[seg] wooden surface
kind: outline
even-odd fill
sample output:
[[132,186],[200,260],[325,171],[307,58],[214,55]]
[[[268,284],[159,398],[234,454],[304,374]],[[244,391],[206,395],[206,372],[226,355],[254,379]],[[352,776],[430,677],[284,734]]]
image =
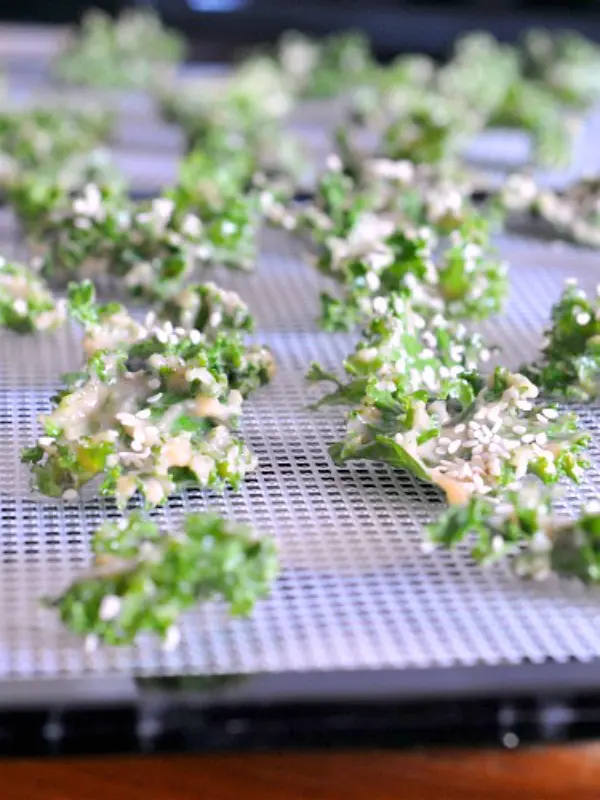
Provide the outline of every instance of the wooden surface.
[[285,800],[434,800],[558,800],[598,800],[600,796],[600,745],[593,745],[513,751],[441,751],[434,753],[363,752],[332,754],[278,754],[123,758],[0,762],[0,800],[127,800]]

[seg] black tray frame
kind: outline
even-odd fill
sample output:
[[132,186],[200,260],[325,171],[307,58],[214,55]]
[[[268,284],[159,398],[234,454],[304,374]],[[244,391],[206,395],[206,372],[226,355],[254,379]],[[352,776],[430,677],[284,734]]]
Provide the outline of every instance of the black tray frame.
[[219,676],[188,676],[160,678],[96,677],[0,682],[0,756],[42,756],[110,753],[205,752],[212,751],[360,747],[407,748],[426,745],[496,745],[511,748],[527,743],[581,740],[600,736],[600,661],[559,663],[370,671],[332,671]]

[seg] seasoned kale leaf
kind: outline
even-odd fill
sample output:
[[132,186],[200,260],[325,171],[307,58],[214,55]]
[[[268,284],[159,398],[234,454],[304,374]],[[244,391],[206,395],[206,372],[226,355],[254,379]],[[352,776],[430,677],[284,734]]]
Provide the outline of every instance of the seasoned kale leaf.
[[511,566],[519,576],[543,580],[553,572],[568,577],[575,577],[586,583],[597,583],[600,579],[600,507],[596,504],[589,504],[576,519],[561,518],[552,513],[552,495],[534,485],[528,485],[517,491],[507,491],[496,504],[485,498],[473,495],[465,505],[452,507],[428,528],[428,539],[432,544],[453,548],[472,534],[475,538],[471,546],[471,554],[477,562],[486,565],[511,556]]
[[0,114],[0,151],[15,164],[17,170],[34,170],[44,172],[51,168],[56,169],[76,154],[83,155],[105,141],[111,133],[113,122],[112,116],[108,113],[87,109],[77,110],[68,108],[54,109],[40,107],[16,111],[5,111]]
[[37,489],[47,495],[74,499],[79,489],[97,476],[104,475],[101,492],[115,497],[121,506],[139,489],[148,505],[158,505],[180,487],[190,484],[217,490],[227,485],[236,486],[256,465],[256,458],[233,431],[242,411],[243,397],[270,379],[274,361],[268,349],[244,344],[241,333],[224,329],[207,337],[198,330],[172,326],[171,322],[157,323],[151,317],[145,325],[135,322],[118,304],[94,307],[91,283],[71,289],[72,314],[86,325],[84,349],[88,360],[82,371],[68,377],[65,388],[54,397],[54,410],[42,418],[44,433],[33,447],[24,451],[23,459],[31,464]]
[[314,201],[306,207],[296,208],[274,203],[267,214],[272,222],[309,237],[316,252],[314,258],[317,269],[340,286],[335,293],[324,292],[321,296],[323,327],[328,330],[348,330],[370,316],[372,303],[394,292],[409,291],[416,305],[427,314],[438,311],[449,317],[483,319],[500,310],[507,292],[506,266],[497,256],[490,240],[490,226],[485,215],[478,213],[469,199],[467,188],[454,189],[438,174],[404,161],[372,160],[360,178],[354,178],[345,171],[340,160],[333,159],[320,180]]
[[53,66],[55,74],[66,82],[104,88],[152,88],[167,66],[181,60],[185,53],[184,40],[179,34],[164,27],[158,15],[150,7],[126,10],[115,20],[98,9],[89,10],[83,17],[80,30],[75,33]]
[[20,333],[26,333],[46,331],[59,327],[64,323],[66,316],[66,309],[64,301],[55,299],[43,279],[32,269],[22,264],[6,261],[0,257],[0,325]]
[[600,181],[595,178],[581,178],[562,190],[539,186],[531,176],[516,174],[509,178],[500,194],[499,200],[507,212],[519,215],[528,214],[535,220],[541,220],[553,235],[557,238],[595,249],[600,248]]
[[554,483],[564,476],[577,481],[589,463],[581,453],[590,437],[577,429],[577,417],[573,414],[562,414],[553,407],[534,404],[539,389],[523,376],[498,367],[471,405],[463,406],[450,394],[431,399],[426,391],[398,398],[386,391],[368,394],[360,407],[349,412],[345,440],[331,447],[332,457],[340,463],[354,458],[386,462],[395,467],[407,469],[422,479],[436,484],[445,492],[450,503],[464,504],[473,495],[498,495],[507,487],[515,487],[527,475],[536,475],[543,483]]
[[343,363],[348,379],[344,384],[334,375],[326,372],[317,364],[312,365],[308,378],[313,381],[327,381],[335,383],[335,389],[316,403],[315,407],[334,404],[358,406],[367,402],[369,397],[382,397],[385,392],[396,400],[422,391],[432,397],[451,396],[457,398],[464,407],[472,402],[482,382],[478,374],[479,367],[488,361],[491,354],[480,334],[469,331],[464,324],[447,320],[439,313],[427,318],[416,311],[409,296],[391,294],[389,298],[377,298],[373,315],[366,325],[356,349]]
[[89,277],[97,281],[115,278],[133,297],[148,300],[160,300],[180,287],[199,265],[211,259],[212,251],[200,219],[190,212],[180,212],[170,198],[159,197],[148,203],[130,201],[116,185],[110,183],[101,186],[91,183],[72,194],[62,188],[23,198],[21,219],[40,261],[40,271],[46,278],[63,283],[71,279]]
[[278,571],[277,553],[272,539],[255,535],[250,528],[229,522],[214,514],[195,514],[186,516],[181,530],[173,533],[162,533],[155,523],[135,514],[117,524],[105,523],[95,534],[92,541],[93,565],[89,573],[79,578],[60,596],[48,603],[57,611],[64,625],[78,635],[85,636],[87,646],[92,648],[99,642],[110,645],[129,645],[143,632],[154,632],[164,639],[166,647],[173,648],[178,644],[180,636],[178,625],[181,614],[199,602],[221,597],[235,616],[249,614],[258,600],[268,594]]
[[589,401],[597,398],[600,385],[600,301],[598,293],[590,298],[572,279],[567,284],[561,297],[551,310],[551,326],[546,332],[546,341],[539,361],[523,369],[546,393],[580,401]]

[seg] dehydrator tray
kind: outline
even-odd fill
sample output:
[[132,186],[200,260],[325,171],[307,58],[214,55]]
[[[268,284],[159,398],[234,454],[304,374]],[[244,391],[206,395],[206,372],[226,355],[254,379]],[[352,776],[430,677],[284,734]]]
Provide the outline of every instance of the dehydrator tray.
[[[271,345],[278,364],[277,378],[249,402],[242,431],[261,463],[239,491],[212,496],[189,489],[154,514],[167,527],[176,526],[186,511],[210,508],[276,536],[283,570],[273,592],[247,620],[230,620],[218,603],[184,615],[181,647],[167,653],[150,637],[127,649],[104,648],[90,654],[49,612],[40,610],[39,597],[56,593],[87,564],[89,535],[104,518],[118,515],[113,503],[88,493],[76,505],[32,496],[27,469],[19,463],[19,450],[35,438],[38,414],[44,412],[61,373],[78,367],[78,337],[72,329],[41,337],[0,336],[0,731],[6,718],[18,726],[60,720],[60,736],[31,738],[41,750],[91,748],[106,735],[103,747],[123,749],[107,732],[128,722],[129,747],[164,748],[173,734],[182,747],[309,744],[328,730],[329,742],[410,741],[451,736],[505,735],[534,718],[531,702],[566,697],[600,689],[600,591],[558,579],[539,584],[518,580],[505,564],[483,569],[471,562],[466,550],[422,552],[422,526],[442,509],[437,491],[406,474],[381,465],[358,463],[340,469],[331,463],[326,448],[343,430],[340,412],[310,412],[307,407],[315,395],[303,378],[311,359],[335,369],[353,344],[350,336],[320,332],[315,326],[319,281],[286,234],[266,231],[258,270],[250,275],[218,274],[217,280],[242,292],[258,318],[257,340]],[[511,263],[512,291],[507,313],[486,325],[486,334],[503,348],[503,358],[513,367],[535,353],[548,312],[566,276],[577,276],[584,287],[594,286],[599,265],[597,254],[506,237],[498,246]],[[580,488],[568,488],[560,504],[566,510],[598,495],[600,431],[597,407],[581,407],[582,424],[592,433],[592,468]],[[26,707],[28,712],[15,718],[2,712]],[[4,220],[2,237],[10,235],[10,220]],[[537,720],[530,736],[542,737]],[[562,726],[574,720],[558,715]]]
[[[303,379],[312,359],[335,370],[352,347],[352,336],[320,332],[315,323],[321,279],[305,262],[299,244],[282,232],[265,231],[255,274],[218,273],[209,277],[242,293],[259,321],[255,339],[272,347],[279,368],[274,382],[249,400],[242,431],[261,463],[239,490],[218,496],[189,489],[154,514],[167,527],[176,526],[186,512],[209,507],[276,537],[283,569],[271,596],[247,620],[231,620],[219,604],[206,605],[184,616],[181,646],[167,653],[149,636],[133,648],[86,651],[81,641],[64,630],[54,614],[40,609],[40,598],[57,593],[88,564],[90,535],[103,519],[119,516],[114,505],[88,491],[76,505],[32,495],[28,471],[19,460],[20,448],[31,443],[62,373],[79,367],[79,343],[74,328],[33,338],[0,333],[0,754],[183,750],[211,748],[500,741],[510,747],[521,741],[597,735],[600,730],[600,591],[556,578],[542,584],[519,581],[505,564],[483,570],[471,561],[466,550],[423,552],[422,526],[443,509],[436,490],[384,465],[356,463],[340,468],[331,462],[326,448],[343,432],[341,412],[307,410],[319,393]],[[483,326],[489,339],[503,348],[502,361],[514,367],[536,353],[548,313],[566,277],[577,277],[586,289],[600,280],[600,255],[591,251],[506,235],[497,244],[511,266],[511,298],[505,314]],[[116,154],[139,193],[154,191],[172,180],[181,143],[151,113],[143,123],[122,111]],[[597,496],[600,483],[600,414],[597,405],[579,408],[583,425],[592,433],[590,470],[580,488],[567,487],[559,504],[566,512]],[[26,256],[14,219],[7,208],[0,210],[0,255]]]

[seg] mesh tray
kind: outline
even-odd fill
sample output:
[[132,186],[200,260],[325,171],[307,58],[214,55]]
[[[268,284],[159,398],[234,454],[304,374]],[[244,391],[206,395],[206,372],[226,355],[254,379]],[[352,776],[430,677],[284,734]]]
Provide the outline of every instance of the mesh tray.
[[[61,373],[79,367],[79,347],[75,330],[31,338],[0,333],[0,682],[8,681],[7,698],[14,698],[14,682],[30,679],[53,687],[67,677],[66,694],[78,683],[72,679],[106,676],[223,675],[265,673],[289,676],[301,670],[325,672],[342,670],[358,679],[364,670],[375,671],[378,685],[387,686],[385,669],[400,669],[409,687],[415,670],[437,688],[441,675],[456,675],[455,667],[510,665],[525,671],[532,665],[570,663],[583,668],[600,655],[599,593],[572,582],[554,580],[542,585],[520,582],[502,565],[484,571],[471,562],[466,551],[422,553],[422,526],[442,508],[436,490],[382,465],[359,463],[336,469],[326,449],[343,432],[343,417],[337,410],[313,414],[306,406],[316,396],[303,377],[312,359],[336,369],[353,344],[349,336],[324,334],[315,327],[319,279],[303,262],[291,239],[272,232],[265,236],[259,267],[254,275],[218,274],[215,279],[242,292],[259,320],[257,339],[272,346],[279,368],[275,381],[249,401],[243,431],[261,464],[238,493],[207,495],[191,490],[174,498],[155,515],[167,527],[176,527],[186,512],[210,507],[277,537],[283,570],[272,594],[248,620],[230,620],[219,604],[207,605],[184,616],[181,647],[167,654],[153,638],[144,639],[135,647],[86,653],[80,641],[63,630],[55,616],[39,609],[39,598],[59,592],[89,562],[89,537],[103,519],[118,516],[113,504],[88,493],[81,504],[65,504],[31,496],[28,471],[19,461],[20,449],[33,441]],[[498,244],[512,265],[512,295],[507,314],[486,326],[489,338],[504,348],[503,361],[515,366],[535,353],[549,309],[567,276],[576,275],[587,288],[597,282],[598,254],[506,237]],[[139,190],[164,185],[174,173],[178,146],[172,130],[158,130],[155,116],[142,124],[123,113],[117,157]],[[599,458],[597,408],[582,409],[582,422],[593,434],[591,471],[578,491],[568,488],[561,504],[566,510],[597,494]],[[8,257],[25,255],[10,213],[3,210],[0,214],[0,252]],[[344,682],[327,682],[328,695]],[[462,686],[468,685],[473,669],[466,669]]]
[[[39,597],[57,592],[87,564],[89,536],[104,518],[118,516],[113,504],[88,494],[81,505],[32,498],[27,469],[19,464],[19,450],[37,435],[37,415],[46,410],[60,373],[79,366],[78,336],[71,329],[45,337],[20,338],[5,332],[0,338],[0,679],[94,674],[187,675],[348,669],[421,668],[575,660],[586,662],[600,655],[599,593],[572,582],[554,580],[542,585],[518,581],[504,565],[485,570],[474,565],[465,552],[424,554],[421,550],[422,525],[440,510],[437,492],[404,473],[383,466],[359,463],[340,469],[331,464],[326,447],[342,433],[342,418],[338,412],[312,413],[306,407],[313,395],[302,377],[313,358],[334,369],[353,344],[347,336],[320,333],[314,326],[318,288],[315,275],[301,262],[291,243],[282,234],[268,233],[256,275],[215,277],[243,292],[260,321],[257,339],[272,346],[280,369],[274,383],[250,401],[244,424],[244,434],[261,461],[240,492],[208,497],[193,489],[175,497],[155,515],[167,527],[176,526],[185,512],[210,507],[276,536],[284,569],[271,597],[260,604],[251,619],[230,621],[218,603],[209,605],[184,616],[182,646],[167,654],[150,638],[129,649],[103,649],[91,655],[47,612],[38,610]],[[565,277],[577,274],[584,286],[594,284],[597,255],[505,239],[500,247],[513,264],[513,290],[507,315],[487,326],[489,337],[503,346],[506,360],[514,365],[534,352],[544,321]],[[598,479],[598,423],[594,409],[582,410],[583,423],[595,436],[591,449],[594,465],[582,487],[568,490],[560,504],[567,507],[596,495]]]

